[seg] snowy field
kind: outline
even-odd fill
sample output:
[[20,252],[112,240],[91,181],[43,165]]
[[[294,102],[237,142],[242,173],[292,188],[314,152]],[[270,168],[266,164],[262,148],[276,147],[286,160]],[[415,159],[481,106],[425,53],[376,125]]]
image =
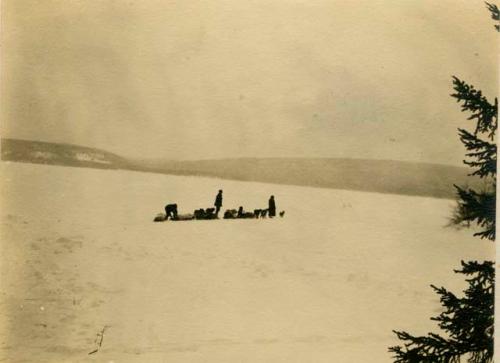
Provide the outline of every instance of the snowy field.
[[[188,177],[180,177],[111,170],[99,170],[2,162],[0,333],[2,345],[0,360],[7,362],[315,362],[391,362],[387,347],[398,343],[390,330],[397,329],[423,334],[436,327],[428,318],[439,313],[440,304],[428,284],[443,285],[456,292],[464,287],[463,281],[451,271],[458,267],[461,259],[484,259],[493,257],[493,243],[473,238],[470,230],[445,229],[453,202],[447,200]],[[153,223],[152,219],[167,202],[178,202],[180,214],[211,205],[218,189],[224,189],[224,208],[235,208],[242,205],[249,210],[266,206],[269,195],[275,194],[278,210],[286,210],[285,218],[272,220],[225,220]],[[104,329],[103,340],[95,337]]]

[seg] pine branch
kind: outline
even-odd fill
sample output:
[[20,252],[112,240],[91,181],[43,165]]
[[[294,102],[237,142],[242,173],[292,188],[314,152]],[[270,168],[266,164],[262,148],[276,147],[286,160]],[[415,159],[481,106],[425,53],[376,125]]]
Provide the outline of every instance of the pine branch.
[[498,23],[500,20],[500,11],[496,5],[491,3],[485,2],[486,5],[491,14],[491,18],[497,22],[496,26],[495,24],[495,29],[500,32],[500,26]]
[[459,197],[458,204],[458,213],[461,217],[461,222],[476,222],[483,230],[474,234],[474,236],[479,236],[481,239],[486,238],[490,240],[495,240],[496,230],[496,190],[477,192],[472,189],[463,189],[455,185]]
[[403,347],[400,346],[390,347],[389,351],[395,354],[395,363],[414,363],[418,362],[427,363],[436,362],[451,363],[460,362],[460,357],[466,353],[460,346],[459,342],[450,339],[446,339],[436,334],[430,333],[426,336],[415,337],[406,332],[393,331],[399,339],[405,342]]
[[497,148],[496,144],[485,141],[463,129],[458,129],[460,139],[466,148],[470,152],[466,153],[467,157],[476,159],[476,161],[468,161],[464,160],[465,164],[477,169],[471,175],[477,175],[482,178],[489,176],[495,178],[497,170]]
[[497,127],[497,117],[498,101],[496,97],[494,104],[490,104],[487,99],[483,96],[481,91],[453,76],[453,82],[455,93],[450,95],[456,99],[458,103],[462,103],[461,108],[464,113],[466,111],[472,113],[468,120],[476,120],[476,128],[474,134],[483,133],[487,133],[489,138],[493,141]]
[[479,274],[478,279],[482,278],[487,279],[490,283],[494,282],[495,273],[495,269],[493,261],[484,261],[480,263],[476,261],[469,261],[467,262],[461,261],[462,269],[454,270],[455,273],[460,273],[466,275],[470,275]]

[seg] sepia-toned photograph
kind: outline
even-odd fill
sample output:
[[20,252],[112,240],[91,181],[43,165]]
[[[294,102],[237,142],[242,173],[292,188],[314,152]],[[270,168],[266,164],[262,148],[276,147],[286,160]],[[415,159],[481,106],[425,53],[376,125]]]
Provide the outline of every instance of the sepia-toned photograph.
[[0,69],[0,362],[13,363],[262,363],[491,363],[494,359],[496,197],[500,3],[490,0],[233,0],[1,0]]

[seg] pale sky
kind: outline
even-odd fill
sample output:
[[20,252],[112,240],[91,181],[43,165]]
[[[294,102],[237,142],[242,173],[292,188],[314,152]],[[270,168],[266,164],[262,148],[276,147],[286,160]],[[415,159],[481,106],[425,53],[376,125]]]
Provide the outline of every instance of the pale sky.
[[3,29],[1,135],[5,137],[71,143],[101,148],[127,156],[183,159],[245,157],[338,157],[391,159],[460,164],[464,153],[455,129],[471,125],[452,97],[451,76],[456,75],[480,88],[491,101],[497,93],[498,34],[483,2],[472,0],[385,0],[381,1],[297,0],[176,0],[2,0]]

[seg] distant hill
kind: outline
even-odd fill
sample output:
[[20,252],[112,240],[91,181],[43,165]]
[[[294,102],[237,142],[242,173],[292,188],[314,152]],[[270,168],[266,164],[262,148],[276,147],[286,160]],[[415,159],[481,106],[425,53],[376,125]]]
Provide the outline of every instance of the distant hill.
[[75,145],[69,144],[54,143],[15,139],[1,138],[1,159],[5,161],[11,161],[69,166],[99,168],[104,169],[116,169],[127,168],[128,162],[123,158],[115,154],[102,150]]
[[364,191],[445,198],[453,198],[455,193],[453,184],[477,186],[481,181],[467,176],[468,168],[437,164],[379,160],[324,158],[247,158],[212,160],[186,161],[152,160],[130,160],[102,150],[73,145],[11,139],[1,139],[2,160],[11,161],[111,169],[120,169],[176,175],[201,176],[248,181]]

